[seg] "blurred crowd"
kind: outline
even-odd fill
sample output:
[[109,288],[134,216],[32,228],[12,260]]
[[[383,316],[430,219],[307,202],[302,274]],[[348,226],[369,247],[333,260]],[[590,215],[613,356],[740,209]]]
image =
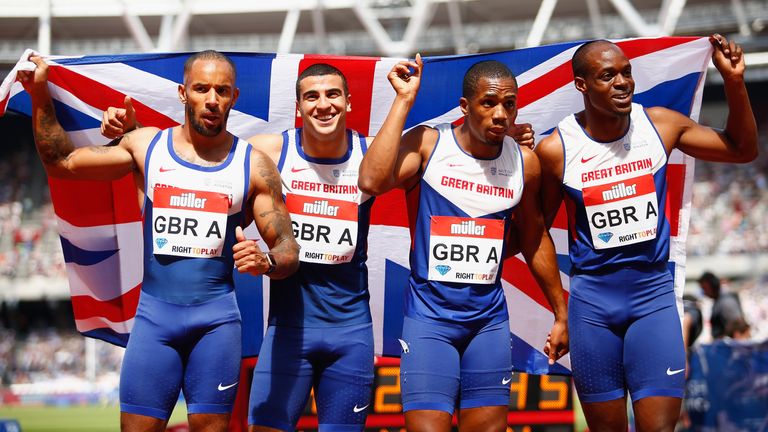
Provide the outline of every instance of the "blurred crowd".
[[[37,329],[20,334],[8,329],[0,328],[0,371],[3,387],[16,384],[51,381],[65,377],[87,378],[86,355],[86,339],[71,329],[56,329],[52,327],[45,329]],[[95,341],[94,372],[100,375],[107,373],[118,373],[122,359],[123,349],[101,341]]]
[[[55,216],[46,187],[44,193],[31,194],[30,184],[42,183],[41,178],[36,182],[31,181],[37,174],[32,168],[37,156],[31,151],[17,151],[3,156],[0,161],[0,277],[17,278],[26,278],[32,275],[40,275],[50,277],[65,277],[65,268],[58,235],[56,231]],[[41,197],[37,201],[33,199],[36,195]]]
[[[61,253],[61,245],[56,229],[56,218],[46,189],[43,193],[31,190],[33,172],[31,168],[35,162],[36,155],[30,151],[19,151],[3,156],[0,162],[0,276],[11,278],[26,278],[33,275],[52,277],[65,277],[64,259]],[[32,196],[43,196],[41,202],[35,203]]]
[[760,150],[758,158],[754,162],[734,167],[733,165],[696,161],[690,222],[687,243],[687,255],[711,255],[764,253],[768,251],[768,224],[765,220],[768,210],[768,123],[764,122],[759,126],[760,138]]

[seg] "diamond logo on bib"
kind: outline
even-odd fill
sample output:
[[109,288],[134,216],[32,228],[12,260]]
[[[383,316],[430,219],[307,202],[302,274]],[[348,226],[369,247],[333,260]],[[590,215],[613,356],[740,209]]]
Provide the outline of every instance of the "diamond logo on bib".
[[604,232],[599,234],[598,233],[598,238],[599,238],[605,242],[608,243],[613,236],[613,233],[609,232]]
[[163,248],[168,242],[168,240],[164,238],[157,238],[155,241],[158,247],[159,248]]
[[451,267],[446,265],[438,265],[434,268],[442,275],[445,275],[449,270],[450,272]]

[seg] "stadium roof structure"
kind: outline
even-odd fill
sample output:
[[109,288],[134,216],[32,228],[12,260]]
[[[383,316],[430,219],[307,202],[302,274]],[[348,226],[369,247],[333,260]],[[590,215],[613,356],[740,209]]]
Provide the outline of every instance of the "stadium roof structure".
[[669,35],[703,35],[719,32],[738,40],[753,57],[749,64],[765,64],[768,71],[768,59],[758,52],[768,51],[768,0],[390,0],[229,0],[225,1],[191,0],[0,0],[0,68],[9,69],[25,48],[34,48],[43,53],[73,55],[165,51],[194,51],[211,48],[226,51],[282,52],[356,55],[411,56],[417,51],[430,55],[495,51],[572,40]]

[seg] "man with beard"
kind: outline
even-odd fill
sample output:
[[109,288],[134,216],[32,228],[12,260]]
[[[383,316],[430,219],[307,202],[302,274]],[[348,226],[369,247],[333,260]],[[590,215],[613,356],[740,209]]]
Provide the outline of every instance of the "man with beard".
[[[226,131],[227,119],[240,91],[235,87],[236,68],[229,58],[215,51],[205,51],[190,56],[184,66],[184,83],[178,87],[178,97],[185,106],[185,124],[169,129],[144,128],[125,135],[106,146],[89,146],[75,149],[57,119],[47,84],[48,67],[40,57],[30,57],[37,67],[33,72],[19,72],[19,78],[31,97],[34,134],[38,152],[49,176],[76,179],[115,180],[132,173],[138,187],[144,218],[144,272],[141,297],[123,363],[120,382],[121,424],[122,431],[163,431],[182,389],[187,403],[191,431],[226,431],[237,388],[241,353],[241,321],[233,290],[232,267],[248,264],[248,271],[277,279],[289,276],[297,269],[298,246],[292,234],[289,215],[283,202],[279,175],[272,160]],[[268,253],[232,250],[244,225],[253,220],[270,249]]]
[[[296,105],[304,126],[277,134],[255,135],[247,140],[264,153],[277,165],[285,191],[284,197],[300,248],[300,270],[288,278],[270,283],[269,325],[260,352],[251,387],[248,422],[250,431],[293,430],[313,389],[321,428],[360,430],[364,427],[371,395],[374,371],[374,347],[368,288],[367,257],[367,239],[372,197],[359,191],[357,175],[360,162],[367,148],[366,137],[346,127],[346,115],[352,109],[347,79],[340,70],[328,64],[320,63],[309,66],[299,74],[296,84]],[[128,102],[125,108],[108,108],[101,129],[106,136],[114,138],[136,127],[135,112]],[[243,273],[258,268],[259,248],[255,241],[239,237],[235,248],[242,257],[237,268]]]
[[672,431],[679,416],[684,387],[686,362],[680,320],[677,311],[672,276],[668,268],[670,227],[666,214],[666,167],[670,153],[676,148],[691,156],[711,161],[745,163],[757,156],[757,129],[744,82],[744,61],[741,47],[717,34],[709,39],[714,48],[712,60],[723,78],[729,111],[726,129],[720,132],[700,125],[684,115],[662,107],[645,108],[632,102],[634,87],[631,64],[619,47],[603,39],[586,43],[575,52],[572,62],[575,86],[583,95],[585,110],[565,118],[553,133],[536,146],[542,168],[542,205],[548,227],[552,222],[564,196],[568,212],[570,257],[573,264],[569,303],[569,328],[573,377],[590,430],[627,430],[628,422],[626,411],[626,392],[632,397],[637,431]]
[[399,186],[418,196],[413,202],[418,203],[410,262],[411,274],[405,302],[405,318],[402,337],[401,384],[406,427],[410,431],[449,431],[456,401],[459,401],[459,429],[470,431],[506,431],[511,375],[510,334],[505,296],[500,282],[501,268],[513,214],[519,227],[519,246],[554,312],[554,324],[545,347],[551,363],[568,351],[566,308],[553,243],[546,230],[538,201],[540,176],[538,159],[531,150],[505,138],[512,128],[517,112],[517,83],[511,71],[500,62],[487,61],[474,64],[465,75],[460,105],[464,118],[461,126],[416,127],[401,137],[406,119],[418,92],[422,69],[421,59],[417,55],[416,62],[404,61],[395,66],[388,77],[397,94],[386,120],[366,155],[360,168],[360,189],[377,196]]

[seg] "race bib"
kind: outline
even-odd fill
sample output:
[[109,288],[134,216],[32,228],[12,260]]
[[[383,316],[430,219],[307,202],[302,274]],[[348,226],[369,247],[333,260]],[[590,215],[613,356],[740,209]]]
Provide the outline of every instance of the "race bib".
[[301,248],[299,255],[300,261],[328,264],[337,264],[350,262],[355,254],[358,231],[358,205],[354,202],[318,197],[313,197],[294,194],[286,194],[286,205],[291,216],[294,235]]
[[602,185],[583,188],[583,196],[593,244],[596,249],[605,249],[648,241],[656,238],[658,222],[658,205],[655,185],[652,175],[648,174]]
[[495,284],[499,266],[503,258],[504,221],[499,219],[466,218],[460,217],[432,216],[430,226],[429,265],[428,278],[433,281],[484,284]]
[[153,192],[153,213],[152,217],[153,247],[153,254],[201,258],[220,257],[224,245],[230,199],[227,194],[214,192],[189,190],[172,187],[156,187]]

